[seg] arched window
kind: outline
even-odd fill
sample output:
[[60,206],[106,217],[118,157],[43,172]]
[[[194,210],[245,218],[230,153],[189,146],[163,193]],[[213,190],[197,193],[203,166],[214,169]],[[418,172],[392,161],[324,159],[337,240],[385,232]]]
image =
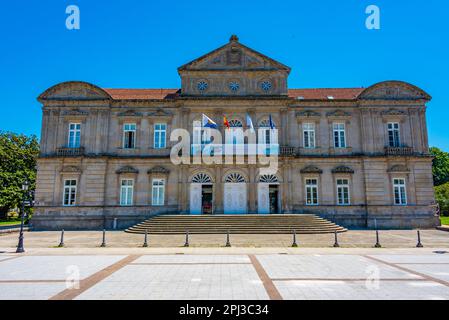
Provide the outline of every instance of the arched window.
[[278,178],[274,175],[264,175],[260,176],[259,182],[264,183],[276,183],[278,182]]
[[245,181],[245,179],[241,174],[237,173],[230,173],[226,178],[225,182],[228,183],[244,183]]
[[[259,124],[259,127],[262,128],[271,128],[269,119],[264,119],[266,120],[262,120]],[[276,126],[275,122],[272,120],[274,125]]]
[[206,174],[204,173],[200,173],[196,175],[192,178],[192,183],[199,183],[201,184],[212,183],[212,179]]

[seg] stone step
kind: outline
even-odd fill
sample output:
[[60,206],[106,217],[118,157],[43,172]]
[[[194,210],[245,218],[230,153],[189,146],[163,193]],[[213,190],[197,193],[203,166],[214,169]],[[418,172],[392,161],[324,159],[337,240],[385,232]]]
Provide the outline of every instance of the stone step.
[[301,215],[296,215],[163,215],[157,216],[136,225],[126,230],[125,232],[141,234],[147,232],[151,234],[183,234],[188,230],[190,234],[224,234],[228,232],[235,234],[239,233],[244,234],[290,234],[294,231],[299,234],[313,234],[341,232],[347,231],[346,229],[331,222],[314,215]]

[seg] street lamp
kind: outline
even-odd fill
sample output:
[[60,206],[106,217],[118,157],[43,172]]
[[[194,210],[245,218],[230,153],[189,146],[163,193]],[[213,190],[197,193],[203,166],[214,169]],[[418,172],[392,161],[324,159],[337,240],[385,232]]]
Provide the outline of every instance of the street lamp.
[[25,212],[25,203],[27,199],[29,193],[28,189],[30,184],[26,179],[22,185],[23,195],[23,196],[21,204],[21,224],[20,231],[19,240],[17,248],[16,253],[21,253],[25,252],[23,244],[23,238],[24,238],[23,234],[24,220],[26,215]]

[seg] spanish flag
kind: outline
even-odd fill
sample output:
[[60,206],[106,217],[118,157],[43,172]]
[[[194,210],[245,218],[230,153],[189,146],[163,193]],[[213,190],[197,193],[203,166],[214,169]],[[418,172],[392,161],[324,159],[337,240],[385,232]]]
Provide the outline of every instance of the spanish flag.
[[230,126],[226,116],[224,116],[223,119],[224,126],[226,126],[229,130],[230,128]]

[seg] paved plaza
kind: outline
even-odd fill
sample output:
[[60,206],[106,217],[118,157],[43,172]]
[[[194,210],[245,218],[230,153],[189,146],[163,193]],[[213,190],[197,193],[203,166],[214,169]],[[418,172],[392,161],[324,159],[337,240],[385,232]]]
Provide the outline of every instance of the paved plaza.
[[231,235],[232,248],[224,247],[225,238],[219,235],[191,236],[191,247],[184,248],[184,236],[150,236],[150,247],[142,248],[142,237],[121,232],[107,232],[107,248],[100,248],[101,232],[66,232],[65,248],[57,248],[60,233],[54,232],[25,232],[25,254],[14,254],[18,234],[0,235],[0,300],[32,299],[47,300],[107,300],[111,299],[154,300],[197,300],[329,300],[340,299],[373,300],[380,299],[395,300],[414,299],[449,300],[449,232],[433,230],[423,230],[422,237],[424,248],[416,248],[416,231],[381,231],[382,248],[373,248],[373,231],[352,231],[340,235],[341,248],[333,248],[333,235],[298,235],[299,248],[291,248],[291,235]]

